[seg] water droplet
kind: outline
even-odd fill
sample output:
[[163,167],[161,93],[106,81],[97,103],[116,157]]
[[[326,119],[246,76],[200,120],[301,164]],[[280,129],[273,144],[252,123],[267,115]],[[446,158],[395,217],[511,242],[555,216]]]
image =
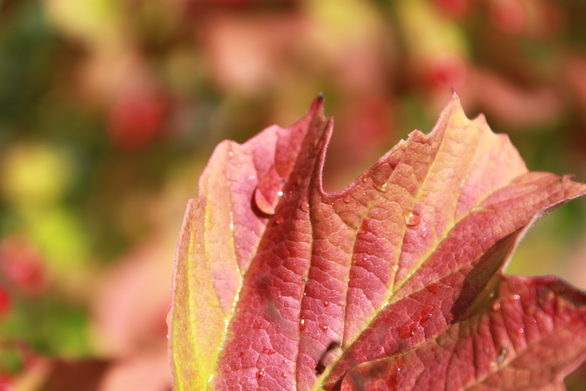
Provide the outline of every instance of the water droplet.
[[232,158],[234,155],[234,153],[231,149],[227,154],[229,158]]
[[256,376],[257,380],[259,380],[263,378],[264,378],[265,374],[265,370],[263,369],[261,369],[257,371]]
[[330,327],[326,325],[322,325],[321,328],[323,332],[327,332],[329,328]]
[[305,212],[307,212],[309,209],[309,203],[305,201],[302,201],[300,205],[300,209]]
[[284,193],[283,192],[282,190],[279,190],[278,193],[277,193],[279,197],[282,197]]
[[303,294],[304,298],[307,294],[307,292],[304,291]]
[[516,294],[512,294],[514,295],[511,295],[510,300],[513,301],[519,301],[521,299],[520,295]]
[[499,351],[497,359],[497,363],[500,365],[501,364],[505,361],[507,354],[507,349],[506,347],[502,347]]
[[303,331],[305,328],[306,324],[305,319],[300,319],[299,323],[299,327],[300,331]]
[[282,372],[281,375],[283,378],[287,378],[288,375],[286,374],[288,373]]
[[380,185],[376,185],[375,183],[374,188],[378,191],[383,193],[387,192],[388,188],[388,182],[384,182],[384,183]]
[[263,213],[268,215],[272,215],[275,213],[275,209],[278,203],[279,198],[274,195],[269,194],[265,195],[262,189],[260,184],[255,190],[254,195],[254,202],[257,208]]
[[526,330],[522,327],[521,327],[519,328],[518,328],[516,332],[518,336],[520,336],[524,335],[525,331]]
[[494,298],[495,294],[496,293],[492,292],[489,294],[489,298],[492,298],[490,299]]
[[325,301],[324,304],[325,307],[328,307],[329,306],[329,302],[327,301]]
[[367,183],[368,181],[368,177],[365,176],[361,179],[363,183]]
[[493,311],[497,311],[500,310],[501,306],[500,302],[496,301],[492,303],[491,308]]
[[384,162],[377,165],[371,175],[371,178],[373,182],[375,189],[379,191],[384,193],[384,192],[388,191],[389,179],[393,171],[393,166],[388,162]]
[[275,218],[275,224],[277,225],[282,224],[285,220],[284,216],[280,215]]
[[420,218],[419,214],[418,214],[414,211],[407,216],[406,221],[407,226],[411,227],[415,226],[419,224],[421,219]]
[[272,355],[276,353],[276,351],[270,348],[263,348],[262,352],[265,354],[270,355]]
[[352,201],[352,197],[348,195],[347,195],[343,198],[343,202],[347,204],[348,204]]

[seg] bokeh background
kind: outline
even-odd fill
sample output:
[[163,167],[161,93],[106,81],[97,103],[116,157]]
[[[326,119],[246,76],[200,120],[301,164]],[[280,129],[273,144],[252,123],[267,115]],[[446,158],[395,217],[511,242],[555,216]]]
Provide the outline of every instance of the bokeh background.
[[[325,93],[327,113],[336,117],[336,128],[326,165],[326,188],[338,190],[414,128],[429,131],[454,88],[459,94],[469,117],[484,112],[495,132],[508,133],[531,169],[574,174],[578,180],[586,181],[586,2],[573,0],[312,0],[302,1],[206,0],[0,0],[0,390],[169,390],[170,379],[166,355],[166,325],[173,256],[186,199],[196,194],[197,178],[215,145],[225,137],[242,142],[270,124],[289,125],[302,115],[318,92]],[[548,216],[527,236],[508,271],[520,274],[558,274],[586,290],[586,200],[577,200]],[[577,374],[567,382],[575,391],[585,388]]]

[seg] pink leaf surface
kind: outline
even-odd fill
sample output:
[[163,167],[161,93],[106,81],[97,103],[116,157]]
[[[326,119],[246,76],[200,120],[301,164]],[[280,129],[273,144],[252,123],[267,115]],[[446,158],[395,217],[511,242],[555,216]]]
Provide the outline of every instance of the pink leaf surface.
[[170,346],[176,390],[489,390],[562,390],[562,378],[586,357],[586,296],[553,277],[529,278],[505,276],[502,271],[525,230],[539,217],[561,203],[586,193],[586,185],[547,172],[530,172],[506,136],[493,134],[482,116],[469,121],[455,96],[429,135],[415,130],[344,190],[334,194],[323,191],[321,175],[334,120],[324,118],[322,98],[315,100],[306,116],[288,129],[272,126],[241,146],[228,140],[218,146],[200,180],[198,198],[189,202],[178,248],[173,303],[170,319]]

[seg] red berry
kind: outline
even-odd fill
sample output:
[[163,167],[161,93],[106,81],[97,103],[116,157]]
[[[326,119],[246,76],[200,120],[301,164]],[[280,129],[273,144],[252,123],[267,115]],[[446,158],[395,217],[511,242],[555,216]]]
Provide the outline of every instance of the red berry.
[[464,81],[467,71],[465,62],[459,58],[453,57],[448,57],[444,58],[438,58],[434,59],[424,68],[423,77],[428,87],[435,89],[447,89],[458,88]]
[[38,295],[42,293],[46,290],[48,281],[43,264],[43,260],[40,254],[26,239],[18,237],[9,237],[4,239],[0,245],[0,269],[6,277],[8,282],[24,293],[30,295]]
[[112,139],[117,146],[126,149],[136,149],[144,147],[154,140],[161,130],[166,114],[164,99],[158,94],[147,92],[133,93],[125,94],[117,98],[110,110],[109,117],[109,125]]
[[[11,298],[8,292],[4,287],[0,286],[0,319],[4,318],[10,311],[11,307]],[[1,378],[0,380],[0,385],[1,383]]]
[[518,34],[522,32],[526,26],[526,11],[522,3],[517,0],[508,0],[504,1],[500,0],[495,0],[490,3],[489,15],[492,22],[498,29],[506,33],[513,34]]

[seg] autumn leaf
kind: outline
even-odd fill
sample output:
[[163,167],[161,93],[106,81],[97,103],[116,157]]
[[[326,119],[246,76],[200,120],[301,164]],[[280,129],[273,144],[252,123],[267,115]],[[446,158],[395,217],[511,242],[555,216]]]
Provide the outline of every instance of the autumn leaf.
[[170,316],[170,350],[176,390],[563,390],[563,377],[586,358],[586,295],[553,277],[526,278],[503,275],[503,269],[525,231],[542,215],[564,202],[586,193],[586,185],[549,173],[529,171],[506,135],[494,135],[483,117],[467,120],[457,97],[452,98],[430,135],[415,130],[344,190],[334,194],[323,191],[322,174],[327,144],[332,132],[333,119],[324,117],[322,98],[315,99],[307,115],[288,129],[272,126],[242,145],[227,140],[217,147],[200,180],[198,198],[189,201],[177,253],[173,306]]

